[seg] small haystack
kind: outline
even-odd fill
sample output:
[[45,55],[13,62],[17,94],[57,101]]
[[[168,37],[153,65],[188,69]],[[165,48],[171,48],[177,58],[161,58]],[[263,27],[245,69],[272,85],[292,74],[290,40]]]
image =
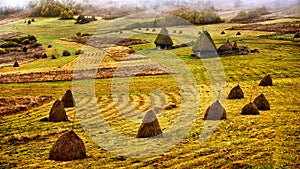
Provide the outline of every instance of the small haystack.
[[269,74],[264,77],[263,78],[259,84],[259,86],[273,86],[272,80]]
[[146,31],[149,31],[149,28],[146,28]]
[[232,47],[232,50],[237,51],[239,51],[240,50],[237,43],[236,41]]
[[300,32],[297,32],[294,36],[294,38],[300,38]]
[[146,114],[138,131],[136,138],[148,138],[158,136],[158,137],[162,137],[162,131],[159,124],[158,120],[153,110],[149,110]]
[[236,86],[232,89],[231,90],[228,96],[228,99],[239,99],[244,98],[244,94],[240,86],[238,85]]
[[50,160],[61,161],[69,161],[73,160],[82,159],[86,157],[86,151],[85,146],[83,142],[74,131],[68,131],[60,136],[59,138],[52,147],[50,151],[49,158]]
[[211,106],[210,105],[206,111],[204,118],[204,120],[221,120],[226,119],[226,111],[220,103],[218,99],[216,102],[214,102]]
[[67,90],[65,94],[62,98],[62,102],[64,107],[66,108],[75,107],[74,100],[71,90]]
[[239,32],[237,32],[236,35],[239,36],[242,34]]
[[51,109],[49,115],[49,119],[47,119],[51,122],[59,122],[68,121],[68,116],[67,118],[66,112],[64,108],[63,104],[60,100],[56,100]]
[[259,113],[258,109],[256,105],[254,103],[250,102],[250,103],[244,106],[241,113],[243,115],[258,115]]
[[264,94],[261,94],[255,98],[253,103],[257,106],[258,110],[270,110],[270,105]]
[[13,67],[19,67],[19,65],[17,61],[15,61]]
[[183,32],[181,29],[178,33],[178,34],[182,34]]
[[156,32],[156,29],[152,29],[152,32]]
[[227,34],[223,31],[222,30],[221,35]]
[[165,110],[170,110],[176,108],[178,106],[174,103],[171,103],[165,106]]
[[174,29],[173,33],[177,33],[176,29],[175,31]]

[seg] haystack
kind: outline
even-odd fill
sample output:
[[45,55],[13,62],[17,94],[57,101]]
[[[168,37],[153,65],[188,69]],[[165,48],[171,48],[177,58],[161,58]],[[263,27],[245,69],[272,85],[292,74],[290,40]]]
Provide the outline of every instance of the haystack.
[[67,118],[66,112],[62,103],[60,100],[56,100],[51,109],[49,115],[49,121],[52,122],[57,122],[68,121],[68,116]]
[[161,30],[161,31],[157,36],[154,42],[156,46],[157,49],[172,49],[173,42],[169,34],[167,29],[164,26]]
[[174,29],[173,33],[177,33],[176,29],[175,31]]
[[300,38],[300,32],[297,32],[294,36],[294,38]]
[[85,146],[83,142],[74,131],[68,131],[60,136],[59,138],[52,147],[50,151],[49,158],[50,160],[61,161],[69,161],[73,160],[82,159],[86,157],[86,151]]
[[222,30],[221,35],[227,34],[223,31]]
[[239,99],[244,98],[244,94],[240,86],[238,85],[236,86],[232,89],[231,90],[228,96],[228,99]]
[[256,105],[254,103],[250,102],[250,103],[244,106],[241,113],[243,115],[258,115],[259,113],[258,109]]
[[15,61],[13,67],[19,67],[19,65],[17,61]]
[[235,42],[233,46],[232,45],[232,50],[239,51],[239,48],[237,43]]
[[237,32],[236,35],[239,36],[242,34],[239,32]]
[[263,78],[259,84],[259,86],[272,86],[273,85],[272,80],[269,74],[264,77]]
[[261,94],[255,98],[253,103],[257,106],[258,110],[270,110],[270,105],[264,94]]
[[153,110],[149,110],[146,114],[138,131],[136,138],[148,138],[157,136],[160,137],[162,136],[162,131],[159,124],[158,120]]
[[210,105],[206,111],[204,118],[204,120],[221,120],[226,119],[226,111],[222,106],[219,101],[218,99],[216,102],[214,102],[211,106]]
[[178,34],[182,34],[183,32],[181,29],[178,33]]
[[65,94],[62,98],[62,102],[64,107],[67,108],[73,107],[75,106],[74,101],[74,100],[71,90],[67,90]]

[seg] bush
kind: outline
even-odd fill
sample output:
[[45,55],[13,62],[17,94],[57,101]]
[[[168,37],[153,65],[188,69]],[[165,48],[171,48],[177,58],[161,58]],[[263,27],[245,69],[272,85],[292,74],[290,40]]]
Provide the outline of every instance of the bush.
[[1,48],[0,49],[0,55],[1,55],[6,53],[5,49]]
[[33,22],[35,22],[35,19],[33,18],[30,20]]
[[42,57],[41,54],[34,54],[34,56],[33,57],[37,59],[38,59]]
[[48,45],[48,48],[52,48],[52,45]]
[[55,55],[53,53],[51,56],[51,59],[57,59]]
[[42,59],[46,59],[48,57],[46,53],[44,53],[42,57]]
[[70,56],[71,54],[69,51],[65,50],[63,52],[63,56]]
[[8,42],[7,42],[0,44],[0,48],[4,48],[15,47],[21,47],[21,45],[15,42],[10,41]]
[[23,47],[22,50],[25,54],[28,50],[26,47]]
[[29,19],[27,23],[28,23],[29,26],[31,23],[31,21]]
[[28,39],[26,39],[22,41],[22,44],[30,44],[32,42]]
[[33,43],[32,47],[33,46],[34,47],[38,47],[43,45],[39,42],[34,42],[36,43]]

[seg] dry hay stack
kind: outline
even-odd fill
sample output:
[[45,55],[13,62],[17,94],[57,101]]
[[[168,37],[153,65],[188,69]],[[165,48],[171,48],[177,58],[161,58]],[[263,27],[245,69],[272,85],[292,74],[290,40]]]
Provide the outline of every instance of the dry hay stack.
[[221,120],[226,119],[226,111],[222,106],[219,101],[218,99],[216,102],[214,102],[211,106],[210,105],[206,111],[204,118],[204,120]]
[[222,30],[221,35],[227,34],[223,31]]
[[174,103],[171,103],[165,106],[165,110],[170,110],[176,108],[178,106]]
[[108,56],[112,58],[117,61],[122,61],[128,57],[130,56],[130,54],[134,53],[134,51],[128,47],[121,46],[117,46],[115,47],[111,47],[109,51],[107,52],[107,56]]
[[263,78],[259,84],[259,86],[273,86],[272,80],[269,74],[264,77]]
[[50,160],[61,161],[69,161],[73,160],[82,159],[86,157],[86,151],[85,146],[83,142],[74,131],[68,131],[60,136],[58,140],[55,143],[50,150],[49,158]]
[[232,50],[240,51],[239,50],[239,48],[237,43],[235,42],[232,48]]
[[243,115],[258,115],[259,113],[258,109],[256,105],[254,103],[250,102],[250,103],[244,106],[241,113]]
[[238,31],[236,35],[238,36],[241,35],[240,31],[239,33]]
[[56,100],[51,109],[49,115],[49,119],[47,119],[51,122],[57,122],[68,121],[68,116],[67,118],[66,112],[62,103],[60,100]]
[[71,90],[67,90],[65,94],[62,98],[62,102],[64,107],[67,108],[73,107],[75,106],[74,101],[74,100]]
[[257,106],[258,110],[270,110],[270,105],[268,101],[264,95],[265,94],[261,94],[255,98],[253,103]]
[[17,61],[15,61],[13,67],[19,67],[19,65]]
[[148,138],[157,136],[160,137],[162,136],[162,131],[159,124],[158,120],[153,110],[149,110],[146,114],[138,131],[136,138]]
[[297,32],[294,36],[294,38],[300,38],[300,32]]
[[228,99],[239,99],[244,98],[244,94],[240,86],[238,85],[234,87],[230,92],[228,96]]

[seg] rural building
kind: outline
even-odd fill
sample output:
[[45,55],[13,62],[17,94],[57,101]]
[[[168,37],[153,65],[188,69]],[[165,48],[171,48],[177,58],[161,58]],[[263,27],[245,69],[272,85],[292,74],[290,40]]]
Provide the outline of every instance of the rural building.
[[169,34],[167,29],[164,26],[161,30],[161,31],[157,36],[154,42],[156,46],[156,49],[160,50],[161,49],[172,49],[173,42]]
[[199,37],[195,43],[192,49],[193,51],[195,56],[200,57],[207,57],[218,56],[217,49],[214,42],[211,37],[208,31],[203,31],[203,33],[201,33]]

